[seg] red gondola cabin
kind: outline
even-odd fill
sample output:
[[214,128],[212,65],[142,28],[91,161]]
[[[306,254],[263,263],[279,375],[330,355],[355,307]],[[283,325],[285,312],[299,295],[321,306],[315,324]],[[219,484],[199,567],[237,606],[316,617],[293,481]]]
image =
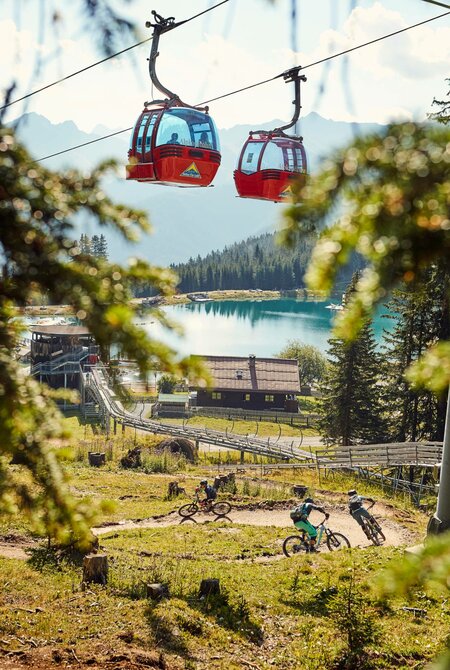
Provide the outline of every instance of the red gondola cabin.
[[283,133],[258,131],[250,134],[240,154],[237,168],[234,173],[234,177],[236,188],[240,197],[268,200],[276,202],[284,202],[289,199],[292,194],[292,185],[294,181],[304,183],[307,171],[307,164],[306,153],[301,139],[287,136]]
[[173,106],[169,108],[152,106],[143,110],[136,123],[132,135],[126,179],[149,183],[156,182],[167,185],[190,186],[208,186],[214,178],[221,162],[218,134],[213,120],[208,113],[189,107]]

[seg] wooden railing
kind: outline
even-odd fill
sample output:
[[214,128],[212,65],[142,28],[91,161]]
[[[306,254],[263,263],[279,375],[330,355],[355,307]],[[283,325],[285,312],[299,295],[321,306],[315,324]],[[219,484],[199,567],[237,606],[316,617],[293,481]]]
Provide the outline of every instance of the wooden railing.
[[366,444],[347,446],[336,446],[324,449],[319,449],[315,452],[318,466],[326,468],[354,468],[376,466],[416,465],[431,466],[439,463],[442,458],[442,442],[406,442],[404,443]]
[[268,421],[269,422],[310,427],[317,421],[319,415],[315,413],[291,413],[282,411],[270,410],[252,410],[236,408],[193,406],[188,410],[192,415],[209,416],[215,416],[232,420]]

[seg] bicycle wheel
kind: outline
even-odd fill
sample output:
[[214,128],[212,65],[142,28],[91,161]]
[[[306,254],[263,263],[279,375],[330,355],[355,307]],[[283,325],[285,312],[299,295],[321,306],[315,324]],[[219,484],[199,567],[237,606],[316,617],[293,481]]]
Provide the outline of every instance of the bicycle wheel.
[[343,534],[339,533],[330,533],[326,539],[326,543],[329,550],[333,551],[341,549],[350,548],[351,546],[349,541]]
[[383,542],[384,540],[385,542],[386,538],[382,530],[380,525],[375,521],[376,522],[372,524],[374,529],[379,536],[380,536]]
[[226,516],[231,510],[231,504],[223,501],[224,502],[218,502],[213,505],[211,509],[211,510],[215,515],[220,516]]
[[187,517],[193,516],[197,511],[198,513],[198,506],[194,503],[190,503],[184,505],[178,509],[178,511],[179,515],[186,518]]
[[376,546],[379,546],[381,543],[377,532],[370,522],[366,522],[364,528],[365,526],[366,535],[371,542]]
[[299,553],[303,552],[307,553],[307,547],[302,536],[298,535],[294,535],[286,538],[283,543],[283,552],[286,557],[291,557]]

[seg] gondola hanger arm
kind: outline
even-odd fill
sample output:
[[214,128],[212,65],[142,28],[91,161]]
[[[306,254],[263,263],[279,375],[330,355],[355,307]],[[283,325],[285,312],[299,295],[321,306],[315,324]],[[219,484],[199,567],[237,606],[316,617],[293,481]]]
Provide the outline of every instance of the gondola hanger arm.
[[[160,36],[165,33],[187,22],[187,20],[176,22],[174,17],[164,18],[154,10],[151,11],[154,18],[154,23],[147,21],[145,25],[153,28],[153,36],[149,59],[149,72],[150,78],[155,88],[163,94],[167,96],[167,100],[161,101],[157,100],[145,103],[146,108],[151,103],[159,104],[163,103],[168,107],[174,106],[192,107],[182,101],[179,96],[166,87],[160,82],[156,73],[156,60],[159,55],[158,49]],[[208,112],[208,107],[195,107],[197,109]]]

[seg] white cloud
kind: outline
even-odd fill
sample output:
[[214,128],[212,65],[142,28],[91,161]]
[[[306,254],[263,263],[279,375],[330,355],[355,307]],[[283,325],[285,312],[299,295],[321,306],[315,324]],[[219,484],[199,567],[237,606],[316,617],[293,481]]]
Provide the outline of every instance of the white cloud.
[[[308,81],[302,88],[302,116],[314,110],[329,118],[362,121],[385,121],[392,118],[424,117],[447,75],[450,52],[450,29],[437,21],[348,54],[349,78],[345,85],[342,74],[342,57],[332,60],[327,84],[319,105],[313,108],[323,69],[322,65],[305,70]],[[162,82],[192,105],[272,77],[296,64],[306,65],[407,26],[407,19],[378,1],[369,7],[358,7],[350,15],[339,32],[329,29],[323,30],[313,50],[296,54],[277,41],[255,46],[254,42],[229,39],[212,33],[191,42],[177,31],[165,35],[156,69]],[[110,61],[30,99],[28,107],[58,123],[71,118],[85,131],[99,124],[117,128],[131,126],[140,112],[144,101],[151,99],[151,86],[148,75],[148,44],[126,55]],[[242,123],[256,125],[275,118],[290,119],[292,112],[293,86],[280,79],[210,104],[212,114],[220,128]],[[25,30],[18,32],[12,20],[0,21],[0,59],[4,65],[1,86],[6,87],[14,77],[21,82],[15,97],[26,94],[36,54],[40,48],[32,32]],[[31,88],[36,88],[98,60],[88,41],[56,40],[52,37],[41,51],[47,62],[39,82],[34,81]],[[355,109],[351,109],[346,99],[346,84],[350,89]],[[10,118],[21,112],[21,105],[11,107]],[[59,48],[59,59],[51,57]]]
[[[440,74],[445,75],[448,71],[448,65],[450,58],[450,28],[437,24],[428,24],[414,28],[406,32],[393,36],[354,52],[353,65],[379,77],[387,75],[394,76],[402,75],[410,79],[424,78]],[[379,2],[368,8],[356,8],[351,14],[345,24],[344,31],[346,39],[342,43],[342,36],[335,35],[336,44],[341,40],[342,48],[347,48],[370,41],[405,28],[410,25],[400,13],[388,9]]]

